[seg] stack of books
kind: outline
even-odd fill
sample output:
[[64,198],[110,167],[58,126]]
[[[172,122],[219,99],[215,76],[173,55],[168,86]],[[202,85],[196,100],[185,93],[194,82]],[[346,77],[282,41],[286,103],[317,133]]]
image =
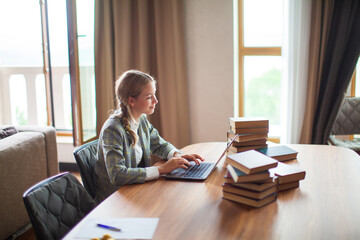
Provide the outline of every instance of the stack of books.
[[222,186],[223,190],[223,198],[250,206],[255,207],[261,207],[270,203],[276,200],[278,192],[299,187],[299,181],[305,178],[305,171],[292,165],[284,164],[284,161],[296,160],[298,152],[284,145],[278,145],[268,146],[267,141],[269,126],[269,120],[259,117],[229,117],[230,131],[227,132],[228,143],[233,139],[235,139],[229,148],[225,163],[226,161],[227,172],[225,176],[225,180]]
[[290,165],[280,162],[279,161],[276,167],[269,170],[270,174],[270,176],[277,180],[277,184],[278,182],[277,189],[278,192],[290,189],[299,187],[299,181],[304,179],[306,174],[307,173],[303,170],[294,166]]
[[306,173],[305,171],[294,166],[282,163],[285,161],[296,160],[298,152],[294,150],[289,147],[282,145],[278,145],[272,146],[256,150],[270,157],[275,159],[279,162],[276,168],[270,169],[270,176],[274,178],[278,183],[278,191],[281,191],[299,187],[299,181],[304,179]]
[[223,186],[223,198],[226,199],[237,202],[254,207],[261,207],[276,200],[277,192],[277,183],[271,175],[269,169],[277,167],[278,161],[254,150],[247,151],[233,154],[228,154],[225,161],[228,163],[227,168],[227,172]]
[[269,120],[261,117],[231,117],[229,119],[230,129],[227,133],[228,142],[229,140],[234,138],[236,134],[240,134],[236,138],[232,145],[229,149],[229,153],[236,153],[256,149],[267,148],[267,141],[269,126]]

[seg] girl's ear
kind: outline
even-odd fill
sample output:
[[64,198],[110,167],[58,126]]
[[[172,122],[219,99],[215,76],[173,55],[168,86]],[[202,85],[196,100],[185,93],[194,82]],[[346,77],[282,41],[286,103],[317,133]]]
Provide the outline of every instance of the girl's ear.
[[130,97],[128,99],[128,104],[130,107],[134,107],[135,103],[135,98],[131,97]]

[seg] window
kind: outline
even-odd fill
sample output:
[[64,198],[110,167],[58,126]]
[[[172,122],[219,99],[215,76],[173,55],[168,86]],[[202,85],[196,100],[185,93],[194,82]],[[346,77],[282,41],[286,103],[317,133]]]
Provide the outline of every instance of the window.
[[66,12],[66,1],[46,0],[47,8],[47,29],[49,38],[48,40],[48,44],[50,55],[49,54],[51,73],[52,92],[53,108],[49,111],[53,112],[53,123],[59,133],[59,131],[66,135],[66,133],[71,134],[72,128],[71,96],[68,49],[68,40]]
[[0,6],[0,20],[10,24],[1,24],[0,30],[3,35],[0,40],[0,124],[54,126],[60,135],[73,135],[76,146],[96,137],[95,85],[94,62],[94,23],[94,1],[83,0],[47,0],[43,1],[29,0],[15,0],[13,1],[1,1]]
[[238,116],[261,116],[269,119],[269,137],[276,137],[279,141],[280,131],[281,78],[282,72],[282,63],[281,50],[283,34],[283,6],[282,0],[236,0],[238,5],[238,65],[239,73],[238,94],[239,99],[238,108]]
[[[356,66],[350,83],[346,94],[346,97],[360,97],[360,60],[360,56],[359,58]],[[360,135],[356,134],[354,135],[348,136],[348,138],[349,140],[360,139]],[[346,137],[345,138],[346,140]]]
[[352,78],[350,86],[351,90],[351,92],[350,96],[360,97],[360,58],[359,58],[355,69],[354,74]]
[[94,40],[94,8],[95,4],[94,0],[67,0],[68,8],[68,23],[77,23],[75,24],[68,24],[70,61],[71,83],[72,97],[77,100],[72,102],[72,110],[74,122],[73,134],[77,137],[74,139],[75,145],[80,145],[84,142],[92,140],[97,137],[96,128],[96,112],[95,87]]
[[46,102],[43,102],[44,98],[36,98],[36,93],[44,94],[44,84],[40,84],[44,77],[43,65],[42,42],[41,15],[38,1],[18,0],[14,1],[0,1],[0,21],[8,24],[0,24],[0,31],[1,32],[0,43],[0,124],[6,124],[23,125],[27,124],[32,125],[42,125],[46,124],[41,114],[46,108]]

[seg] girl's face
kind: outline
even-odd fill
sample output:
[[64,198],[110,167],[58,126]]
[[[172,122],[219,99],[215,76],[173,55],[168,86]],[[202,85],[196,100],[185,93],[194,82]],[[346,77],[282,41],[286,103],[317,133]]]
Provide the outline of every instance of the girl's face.
[[154,112],[155,108],[155,106],[158,102],[158,101],[155,95],[156,91],[155,82],[149,82],[142,91],[136,98],[132,97],[129,97],[128,103],[130,106],[132,111],[133,117],[137,120],[140,118],[141,114],[145,114],[150,115]]

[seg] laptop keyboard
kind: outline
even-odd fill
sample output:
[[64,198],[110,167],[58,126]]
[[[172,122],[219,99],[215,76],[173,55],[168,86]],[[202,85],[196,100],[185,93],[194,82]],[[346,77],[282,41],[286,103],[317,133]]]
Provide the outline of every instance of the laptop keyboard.
[[213,164],[211,163],[202,163],[199,165],[193,165],[184,175],[184,177],[191,177],[195,178],[203,176],[204,174],[208,172],[210,168]]

